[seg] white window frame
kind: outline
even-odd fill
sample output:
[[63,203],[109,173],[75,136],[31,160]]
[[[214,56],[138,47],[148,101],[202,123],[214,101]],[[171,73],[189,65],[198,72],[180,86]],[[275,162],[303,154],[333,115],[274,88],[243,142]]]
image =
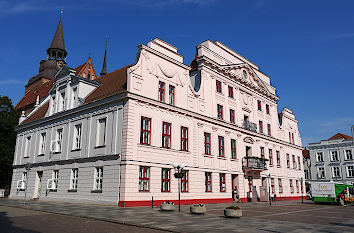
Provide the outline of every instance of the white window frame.
[[[97,123],[96,142],[96,147],[101,147],[105,146],[106,142],[107,121],[107,117],[103,117],[105,118],[101,118],[97,119]],[[102,141],[101,138],[101,137],[103,137]],[[103,129],[103,133],[101,132]]]
[[58,186],[59,174],[59,170],[53,170],[52,173],[52,178],[54,185],[55,185],[54,190],[57,190]]
[[[332,178],[341,178],[341,174],[340,167],[338,166],[334,166],[330,169],[332,169]],[[337,173],[338,171],[338,176],[335,174],[335,168],[339,169],[337,170],[336,171]]]
[[317,174],[319,179],[324,179],[325,177],[325,168],[323,167],[318,167],[317,170]]
[[[334,151],[330,151],[330,157],[331,161],[339,161],[339,151],[337,150],[332,150]],[[337,159],[334,159],[333,152],[336,152],[336,155]]]
[[77,105],[78,107],[78,87],[76,86],[77,87],[73,87],[72,91],[73,89],[73,98],[72,101],[73,99],[73,104],[72,106],[74,109]]
[[45,154],[46,144],[46,132],[42,132],[41,134],[40,132],[40,137],[39,150],[38,155],[43,155]]
[[[351,149],[347,149],[346,151],[345,149],[345,160],[353,160],[353,153]],[[349,157],[348,155],[349,153],[351,158],[347,158]]]
[[72,148],[73,150],[77,150],[81,149],[81,142],[82,128],[82,124],[80,123],[81,124],[76,124],[74,125],[73,140],[73,144]]
[[63,143],[62,144],[63,140],[63,128],[59,128],[61,129],[57,129],[56,132],[56,141],[55,139],[56,145],[55,152],[61,152]]
[[[316,152],[316,161],[319,162],[324,162],[323,152]],[[320,157],[321,159],[322,160],[319,159]]]
[[24,158],[29,158],[30,154],[31,137],[32,136],[26,136],[25,139],[25,147],[24,154]]
[[100,191],[102,191],[103,187],[103,168],[102,166],[100,167],[95,167],[94,172],[94,183],[93,190]]
[[[354,177],[354,165],[347,165],[346,168],[346,174],[348,178],[350,177]],[[351,169],[348,168],[351,167]],[[350,172],[351,174],[352,175],[349,174]]]
[[75,169],[71,169],[71,173],[70,186],[70,190],[77,190],[78,188],[78,168],[73,168]]
[[66,105],[65,107],[66,103],[66,99],[65,101],[66,95],[65,91],[63,91],[59,93],[60,98],[59,107],[59,112],[61,111],[65,111],[66,109]]

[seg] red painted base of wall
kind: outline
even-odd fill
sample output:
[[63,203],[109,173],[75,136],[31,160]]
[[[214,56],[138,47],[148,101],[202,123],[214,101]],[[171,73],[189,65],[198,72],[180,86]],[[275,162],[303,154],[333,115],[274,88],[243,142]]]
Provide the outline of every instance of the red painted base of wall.
[[[181,205],[185,205],[198,204],[200,203],[205,204],[226,203],[230,203],[233,201],[232,198],[225,198],[221,199],[193,199],[181,200]],[[124,207],[129,207],[148,206],[152,206],[152,201],[150,200],[145,200],[141,201],[120,201],[117,206]],[[282,201],[301,200],[301,196],[293,196],[291,197],[278,197],[277,196],[276,201]],[[164,202],[170,201],[178,205],[178,200],[154,200],[153,205],[154,206],[159,206]],[[239,202],[250,202],[253,200],[251,199],[245,198],[241,198]],[[306,200],[306,196],[304,196],[304,200]]]
[[[181,200],[181,205],[187,205],[203,203],[201,204],[223,203],[228,203],[232,202],[232,198],[225,198],[221,199],[189,199]],[[152,206],[152,201],[150,200],[146,200],[142,201],[120,201],[118,204],[118,206],[123,207],[128,207],[147,206]],[[155,206],[159,206],[164,202],[170,201],[178,205],[178,200],[154,200],[153,205]]]

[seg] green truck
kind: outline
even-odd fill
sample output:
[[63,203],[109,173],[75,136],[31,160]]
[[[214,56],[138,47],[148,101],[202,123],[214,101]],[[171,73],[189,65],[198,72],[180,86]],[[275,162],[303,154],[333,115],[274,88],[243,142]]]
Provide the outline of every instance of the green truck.
[[346,184],[334,182],[311,182],[311,192],[313,201],[317,203],[336,203],[338,195],[346,189],[349,188],[353,188],[353,185]]

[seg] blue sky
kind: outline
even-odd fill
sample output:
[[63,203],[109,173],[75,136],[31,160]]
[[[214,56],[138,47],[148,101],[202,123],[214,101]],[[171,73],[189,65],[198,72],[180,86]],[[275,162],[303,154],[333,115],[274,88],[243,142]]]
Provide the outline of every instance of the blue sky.
[[195,53],[195,46],[206,39],[219,40],[258,65],[262,71],[269,75],[279,97],[278,108],[289,107],[296,114],[304,144],[328,138],[339,131],[350,135],[350,127],[354,122],[354,1],[348,0],[293,1],[275,0],[129,0],[69,0],[54,1],[48,0],[0,0],[0,26],[1,32],[0,43],[0,95],[8,95],[16,104],[24,94],[24,86],[30,77],[37,74],[40,60],[45,58],[45,51],[49,46],[60,16],[60,9],[64,8],[63,21],[65,42],[68,53],[68,65],[75,67],[85,62],[90,52],[97,72],[101,70],[105,41],[108,37],[108,71],[110,72],[133,62],[137,51],[137,45],[159,37],[176,46],[185,59],[185,63],[189,64]]

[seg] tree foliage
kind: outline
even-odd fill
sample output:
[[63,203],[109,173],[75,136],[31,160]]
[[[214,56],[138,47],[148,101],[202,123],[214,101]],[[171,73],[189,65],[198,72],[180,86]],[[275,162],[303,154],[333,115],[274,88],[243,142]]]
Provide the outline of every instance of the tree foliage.
[[0,95],[0,189],[10,185],[12,176],[12,164],[14,156],[15,147],[16,141],[16,135],[15,128],[18,124],[19,114],[14,108],[11,100],[9,97]]

